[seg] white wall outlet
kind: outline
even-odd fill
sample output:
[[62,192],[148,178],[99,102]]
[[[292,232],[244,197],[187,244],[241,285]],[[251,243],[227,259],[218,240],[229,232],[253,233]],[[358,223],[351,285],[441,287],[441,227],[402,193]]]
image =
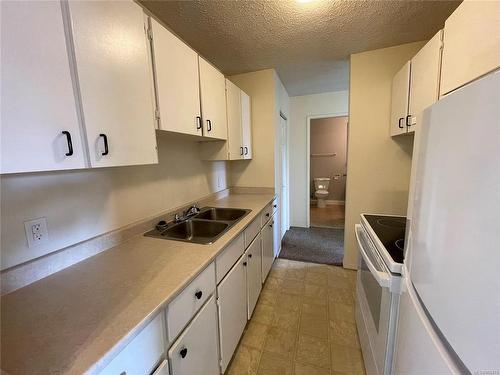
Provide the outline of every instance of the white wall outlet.
[[47,219],[44,217],[23,222],[24,223],[26,236],[29,248],[39,245],[48,241]]

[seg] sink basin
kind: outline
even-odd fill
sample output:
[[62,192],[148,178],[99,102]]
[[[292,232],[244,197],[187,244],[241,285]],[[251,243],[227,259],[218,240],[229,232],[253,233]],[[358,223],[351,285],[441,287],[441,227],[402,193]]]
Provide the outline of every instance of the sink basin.
[[156,228],[144,234],[145,236],[164,239],[188,242],[200,244],[210,244],[214,242],[252,210],[247,209],[229,208],[204,207],[199,213],[186,220],[178,222],[167,222],[163,220],[159,222]]
[[168,239],[172,239],[197,243],[204,244],[208,244],[214,241],[228,229],[229,224],[223,222],[211,221],[202,221],[192,219],[176,224],[160,233],[162,237]]
[[194,217],[197,219],[211,220],[218,221],[234,221],[239,219],[246,215],[250,211],[242,209],[224,208],[208,207],[205,208],[199,213]]

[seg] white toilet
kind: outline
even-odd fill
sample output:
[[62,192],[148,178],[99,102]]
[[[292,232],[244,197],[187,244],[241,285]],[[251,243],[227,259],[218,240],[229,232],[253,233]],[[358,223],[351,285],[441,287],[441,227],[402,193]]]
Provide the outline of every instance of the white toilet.
[[315,194],[315,196],[317,200],[317,207],[320,208],[325,208],[326,206],[326,198],[327,198],[329,194],[328,190],[329,186],[330,178],[314,178]]

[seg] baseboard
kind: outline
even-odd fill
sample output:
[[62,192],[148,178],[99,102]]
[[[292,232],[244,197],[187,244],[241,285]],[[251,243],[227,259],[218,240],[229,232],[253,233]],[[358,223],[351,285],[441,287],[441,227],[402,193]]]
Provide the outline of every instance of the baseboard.
[[[325,201],[326,205],[345,205],[345,201],[343,200],[327,200]],[[311,199],[310,201],[311,205],[316,204],[317,202],[317,200],[315,199]]]

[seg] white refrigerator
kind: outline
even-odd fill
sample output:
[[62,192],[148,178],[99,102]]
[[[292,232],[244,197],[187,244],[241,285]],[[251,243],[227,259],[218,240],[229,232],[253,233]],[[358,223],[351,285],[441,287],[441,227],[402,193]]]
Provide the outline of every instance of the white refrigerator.
[[500,374],[500,72],[496,71],[446,96],[420,114],[415,139],[407,223],[403,291],[401,296],[393,374],[433,375],[470,373],[480,375]]

